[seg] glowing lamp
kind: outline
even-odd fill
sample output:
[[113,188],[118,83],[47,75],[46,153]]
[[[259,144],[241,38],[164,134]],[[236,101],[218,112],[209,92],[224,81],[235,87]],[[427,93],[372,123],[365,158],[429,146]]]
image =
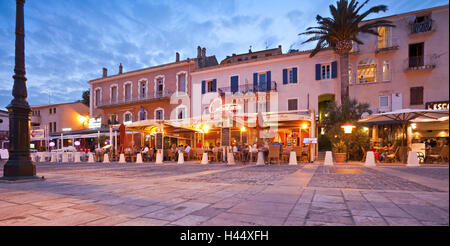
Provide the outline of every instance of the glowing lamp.
[[202,129],[204,133],[208,133],[210,128],[208,125],[204,125],[202,128]]
[[304,123],[301,125],[302,130],[303,129],[307,129],[308,128],[308,124]]
[[77,115],[79,116],[77,117],[79,122],[83,124],[88,121],[88,117],[85,117],[81,115]]
[[356,126],[350,125],[345,125],[341,127],[344,129],[344,133],[348,134],[352,133],[353,128],[357,127]]
[[241,132],[246,132],[246,130],[245,126],[242,126],[240,129]]
[[416,123],[412,123],[411,126],[412,129],[416,129],[417,127]]
[[364,127],[363,130],[367,132],[369,129],[368,127]]
[[49,145],[50,147],[54,147],[55,145],[55,143],[54,142],[50,142]]
[[76,146],[80,146],[80,141],[75,141],[74,144]]

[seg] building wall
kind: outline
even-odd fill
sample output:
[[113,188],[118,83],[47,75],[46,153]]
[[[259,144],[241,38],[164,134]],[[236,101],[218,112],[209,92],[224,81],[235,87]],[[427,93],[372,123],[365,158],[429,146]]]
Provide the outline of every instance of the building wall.
[[[133,116],[133,121],[138,121],[140,108],[142,105],[147,113],[147,119],[153,119],[155,110],[159,108],[164,109],[164,118],[169,119],[173,110],[179,105],[181,101],[186,101],[184,93],[172,94],[178,90],[178,75],[185,74],[187,94],[191,95],[191,85],[190,72],[194,69],[195,65],[194,61],[188,61],[180,64],[160,67],[153,69],[152,68],[111,77],[108,77],[104,79],[96,80],[90,82],[91,94],[91,118],[101,117],[103,126],[108,124],[108,120],[112,114],[116,114],[120,123],[124,122],[124,113],[131,112]],[[125,84],[131,82],[132,100],[138,99],[140,95],[140,81],[147,81],[147,97],[154,97],[156,89],[157,78],[164,78],[164,92],[173,95],[168,98],[163,98],[151,101],[130,103],[126,105],[114,104],[107,107],[100,107],[96,106],[95,97],[95,91],[101,89],[101,101],[108,104],[111,99],[111,87],[115,84],[118,88],[118,102],[123,102],[125,97]],[[187,111],[188,116],[191,111]],[[186,104],[189,104],[189,99]]]
[[[369,103],[374,111],[390,111],[400,108],[393,106],[392,101],[396,94],[401,95],[401,99],[397,98],[401,103],[401,108],[416,108],[425,109],[425,102],[444,101],[449,101],[449,62],[448,50],[449,44],[449,25],[448,4],[447,6],[434,8],[429,11],[420,11],[398,15],[382,19],[391,20],[396,27],[392,27],[392,46],[398,46],[398,49],[376,53],[377,45],[377,37],[372,35],[366,35],[360,36],[365,45],[359,46],[359,53],[349,56],[349,64],[352,68],[352,81],[355,82],[357,70],[356,69],[359,61],[366,58],[371,58],[375,60],[377,64],[377,82],[373,83],[359,84],[351,84],[349,89],[351,97],[358,99],[358,101]],[[425,63],[428,56],[436,55],[436,67],[433,69],[427,69],[419,71],[408,71],[409,44],[419,43],[424,42]],[[433,26],[432,31],[424,33],[411,34],[411,28],[407,22],[411,15],[419,16],[425,13],[430,13],[433,21]],[[410,88],[424,86],[423,97],[423,104],[415,105],[410,105]],[[382,81],[382,67],[383,61],[389,61],[390,67],[390,81]],[[380,108],[379,103],[379,96],[389,96],[389,108]]]
[[[218,93],[208,93],[202,94],[202,80],[206,81],[216,79],[218,89],[231,86],[231,76],[239,76],[239,86],[247,84],[253,86],[253,75],[254,73],[271,71],[271,80],[277,83],[277,91],[272,93],[271,97],[276,99],[278,111],[288,111],[288,99],[298,98],[298,109],[318,109],[318,97],[323,94],[334,94],[336,98],[340,98],[339,77],[322,80],[315,80],[316,73],[315,68],[316,64],[330,64],[338,59],[336,55],[331,51],[324,51],[309,59],[309,53],[302,53],[285,55],[270,57],[264,59],[218,66],[196,71],[192,73],[192,89],[193,93],[192,104],[194,116],[198,116],[203,110],[203,108],[208,106],[213,99],[219,97]],[[283,69],[290,69],[294,67],[298,68],[297,76],[299,82],[292,84],[283,84]],[[275,105],[270,105],[271,110]]]
[[0,139],[2,139],[4,137],[8,137],[9,127],[9,119],[8,112],[6,111],[1,111],[0,109]]
[[[40,106],[31,106],[32,110],[35,112],[39,111],[39,116],[32,113],[31,120],[31,124],[37,128],[42,129],[50,123],[56,122],[56,132],[61,132],[63,128],[70,128],[74,130],[88,129],[88,122],[80,122],[79,116],[83,116],[87,119],[89,115],[89,107],[80,102],[76,102],[74,103],[60,104]],[[56,113],[53,113],[53,108],[56,108]],[[52,113],[49,112],[52,108]]]

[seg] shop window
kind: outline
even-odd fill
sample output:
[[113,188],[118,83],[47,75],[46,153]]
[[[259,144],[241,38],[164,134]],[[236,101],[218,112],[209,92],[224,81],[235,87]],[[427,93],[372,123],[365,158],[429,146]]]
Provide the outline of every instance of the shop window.
[[288,99],[288,109],[289,111],[294,110],[298,110],[298,99]]
[[377,66],[375,60],[371,58],[365,58],[358,63],[358,71],[357,73],[358,83],[376,82],[376,78]]
[[410,105],[422,105],[423,103],[423,87],[414,87],[410,88]]

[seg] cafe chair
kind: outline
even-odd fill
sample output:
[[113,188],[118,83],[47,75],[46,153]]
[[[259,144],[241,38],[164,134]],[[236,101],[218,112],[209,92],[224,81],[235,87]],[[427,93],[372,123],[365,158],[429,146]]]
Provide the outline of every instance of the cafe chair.
[[301,162],[302,152],[302,146],[296,146],[295,145],[294,150],[296,154],[297,162],[299,159],[300,156],[300,160]]
[[272,159],[276,159],[278,164],[280,164],[280,147],[277,145],[270,145],[269,148],[268,161],[270,165]]
[[441,161],[448,161],[449,159],[449,145],[448,147],[447,145],[440,148],[436,148],[427,156],[427,160],[430,160],[430,158],[433,163],[435,159],[437,162]]
[[400,148],[401,147],[397,147],[394,152],[393,154],[386,155],[385,160],[385,162],[389,162],[387,161],[392,162],[390,161],[394,162],[398,161],[398,159],[397,154]]
[[208,154],[208,158],[210,162],[215,161],[217,162],[217,152],[209,152]]
[[285,163],[289,162],[290,155],[290,151],[289,148],[285,148],[283,151],[281,158],[282,162],[287,162]]

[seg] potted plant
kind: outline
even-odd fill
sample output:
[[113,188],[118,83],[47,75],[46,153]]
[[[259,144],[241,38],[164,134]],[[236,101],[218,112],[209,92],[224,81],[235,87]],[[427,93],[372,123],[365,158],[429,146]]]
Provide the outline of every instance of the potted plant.
[[336,162],[341,163],[346,161],[346,154],[347,156],[346,149],[347,151],[346,147],[345,142],[341,140],[341,141],[338,142],[333,144],[333,154],[334,152]]

